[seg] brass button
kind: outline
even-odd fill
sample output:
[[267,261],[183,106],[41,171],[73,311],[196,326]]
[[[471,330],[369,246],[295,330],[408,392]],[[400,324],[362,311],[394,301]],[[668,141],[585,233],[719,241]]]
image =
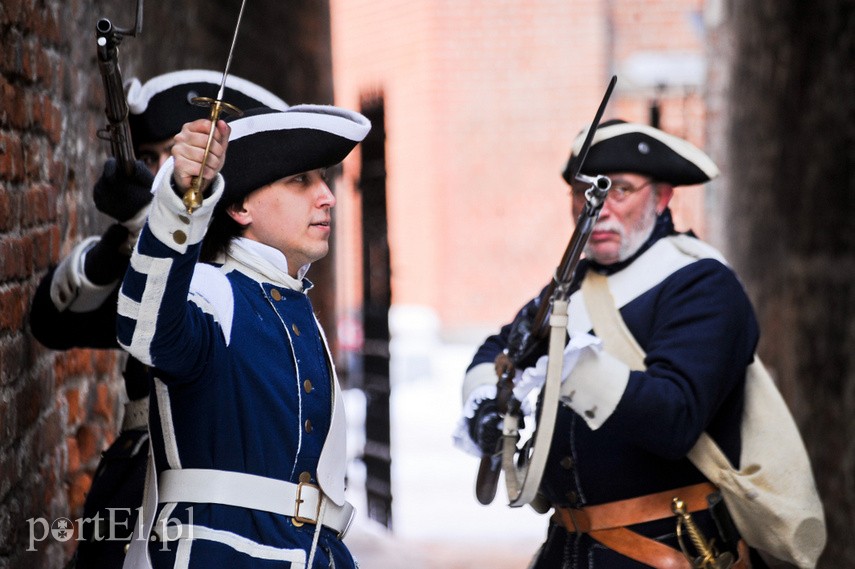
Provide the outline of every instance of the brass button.
[[305,422],[305,429],[307,433],[311,433],[313,428],[312,425],[311,420],[307,419]]
[[311,393],[312,389],[313,391],[313,386],[311,380],[308,379],[304,381],[304,389],[306,393]]
[[305,471],[300,473],[299,478],[299,482],[304,483],[310,483],[311,481],[311,475],[309,472]]
[[292,323],[292,331],[298,336],[300,336],[300,331],[296,324],[294,323]]
[[190,224],[190,220],[187,216],[181,215],[178,216],[178,217],[181,222],[188,225]]
[[270,295],[274,300],[278,302],[282,299],[281,293],[275,288],[271,290]]
[[176,243],[180,245],[184,244],[187,240],[187,236],[183,231],[179,230],[178,230],[173,233],[173,239]]
[[573,459],[569,456],[565,456],[567,457],[562,458],[560,462],[559,461],[560,466],[566,470],[570,470],[572,469],[574,464]]

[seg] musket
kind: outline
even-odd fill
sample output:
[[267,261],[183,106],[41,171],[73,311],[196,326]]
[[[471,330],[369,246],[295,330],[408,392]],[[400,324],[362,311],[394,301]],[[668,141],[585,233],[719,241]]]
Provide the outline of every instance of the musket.
[[[524,308],[517,316],[512,323],[507,346],[495,361],[497,377],[497,394],[496,403],[498,412],[504,416],[519,413],[521,403],[513,395],[515,369],[521,369],[522,362],[529,362],[534,354],[542,352],[550,330],[549,318],[553,304],[556,300],[566,301],[572,292],[570,288],[583,250],[598,218],[611,184],[610,180],[604,176],[589,177],[581,174],[581,169],[617,79],[614,75],[610,81],[578,156],[571,178],[591,185],[585,193],[586,203],[576,222],[574,231],[550,283],[536,300],[537,312],[533,318]],[[495,496],[501,464],[503,442],[501,439],[495,453],[482,455],[476,482],[476,496],[479,502],[486,505],[492,502]]]
[[118,167],[127,175],[131,175],[135,167],[135,156],[128,119],[129,111],[123,85],[123,81],[118,59],[118,47],[125,36],[135,37],[142,31],[143,0],[138,0],[134,28],[118,28],[107,18],[100,18],[96,24],[96,40],[98,63],[105,91],[105,112],[108,122],[107,127],[98,133],[101,138],[109,140],[112,154],[118,163]]

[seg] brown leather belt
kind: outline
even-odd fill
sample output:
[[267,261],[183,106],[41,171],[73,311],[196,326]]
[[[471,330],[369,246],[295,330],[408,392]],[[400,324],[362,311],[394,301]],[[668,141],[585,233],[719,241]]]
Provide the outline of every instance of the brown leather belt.
[[[708,507],[707,496],[716,491],[716,487],[708,482],[695,485],[579,509],[556,507],[552,519],[571,533],[585,533],[616,552],[652,567],[663,569],[691,569],[689,562],[680,551],[627,529],[628,526],[666,518],[674,515],[671,509],[672,498],[678,495],[685,504],[686,510],[691,513],[704,510]],[[734,564],[733,569],[750,569],[746,545],[740,540],[738,561]]]

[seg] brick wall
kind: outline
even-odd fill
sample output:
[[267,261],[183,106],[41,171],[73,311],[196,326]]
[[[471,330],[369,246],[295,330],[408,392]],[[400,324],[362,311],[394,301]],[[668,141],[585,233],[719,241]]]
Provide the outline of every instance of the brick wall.
[[[119,389],[116,378],[117,355],[81,350],[58,354],[45,349],[28,334],[28,308],[38,280],[82,236],[98,230],[100,222],[89,207],[89,192],[105,149],[95,135],[101,119],[97,93],[101,84],[94,61],[94,43],[85,44],[78,38],[92,39],[97,13],[89,3],[53,1],[35,3],[10,0],[0,6],[0,166],[0,513],[0,567],[60,567],[75,543],[46,539],[29,552],[30,518],[42,518],[50,522],[60,517],[77,518],[99,453],[115,434]],[[42,526],[34,526],[36,539],[44,535]]]

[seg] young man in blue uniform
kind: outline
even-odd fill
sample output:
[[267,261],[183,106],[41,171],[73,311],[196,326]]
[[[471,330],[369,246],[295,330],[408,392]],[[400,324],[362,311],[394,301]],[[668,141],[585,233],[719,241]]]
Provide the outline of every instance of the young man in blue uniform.
[[[334,197],[325,181],[325,168],[340,162],[368,133],[371,124],[360,114],[331,106],[299,105],[284,111],[257,110],[227,124],[220,120],[202,177],[211,182],[199,207],[190,214],[181,199],[200,169],[211,123],[205,119],[184,125],[171,156],[155,179],[151,212],[138,240],[119,297],[118,335],[121,346],[152,369],[151,430],[153,460],[139,540],[133,542],[125,567],[356,567],[342,539],[354,512],[343,495],[346,461],[343,404],[328,347],[307,295],[312,283],[304,277],[311,264],[327,254]],[[200,255],[216,264],[199,264]]]
[[[744,546],[719,534],[707,506],[707,496],[716,491],[686,456],[703,431],[711,435],[734,465],[739,465],[745,370],[752,361],[760,333],[750,302],[737,277],[716,252],[690,234],[676,234],[668,204],[677,186],[705,183],[719,174],[711,159],[688,142],[649,126],[614,120],[599,126],[581,173],[609,176],[612,186],[578,268],[569,307],[568,331],[572,339],[597,334],[592,321],[588,283],[605,281],[620,317],[645,355],[642,366],[631,367],[595,338],[571,343],[582,347],[565,351],[559,411],[540,492],[554,509],[545,542],[532,564],[535,569],[580,568],[639,569],[645,567],[690,567],[677,542],[671,498],[680,494],[702,532],[745,564]],[[502,423],[495,406],[496,387],[495,358],[507,347],[509,324],[481,345],[466,373],[463,389],[464,417],[457,442],[475,453],[494,454]],[[584,139],[584,132],[577,139],[564,176],[572,189],[572,211],[577,219],[585,202],[585,185],[570,178]],[[519,377],[529,380],[541,372],[546,355],[536,367],[533,360]],[[605,531],[590,520],[613,521]],[[524,310],[534,313],[531,302]]]
[[[154,176],[169,156],[174,137],[185,123],[209,115],[209,110],[190,101],[195,96],[216,97],[222,77],[221,72],[190,69],[155,76],[143,83],[134,77],[125,83],[132,143],[137,161],[135,171],[129,176],[118,169],[114,159],[109,159],[93,192],[97,209],[116,221],[100,236],[92,236],[78,243],[66,257],[42,279],[34,297],[30,314],[30,326],[34,337],[47,347],[57,350],[76,348],[119,349],[115,332],[117,296],[121,279],[127,269],[134,241],[148,213]],[[105,452],[96,470],[84,505],[82,531],[75,557],[77,569],[121,567],[139,506],[142,501],[148,441],[148,402],[149,384],[145,366],[130,356],[126,361],[123,373],[127,401],[120,434]],[[224,97],[240,108],[265,106],[284,110],[288,105],[274,94],[253,83],[232,75],[227,81]]]

